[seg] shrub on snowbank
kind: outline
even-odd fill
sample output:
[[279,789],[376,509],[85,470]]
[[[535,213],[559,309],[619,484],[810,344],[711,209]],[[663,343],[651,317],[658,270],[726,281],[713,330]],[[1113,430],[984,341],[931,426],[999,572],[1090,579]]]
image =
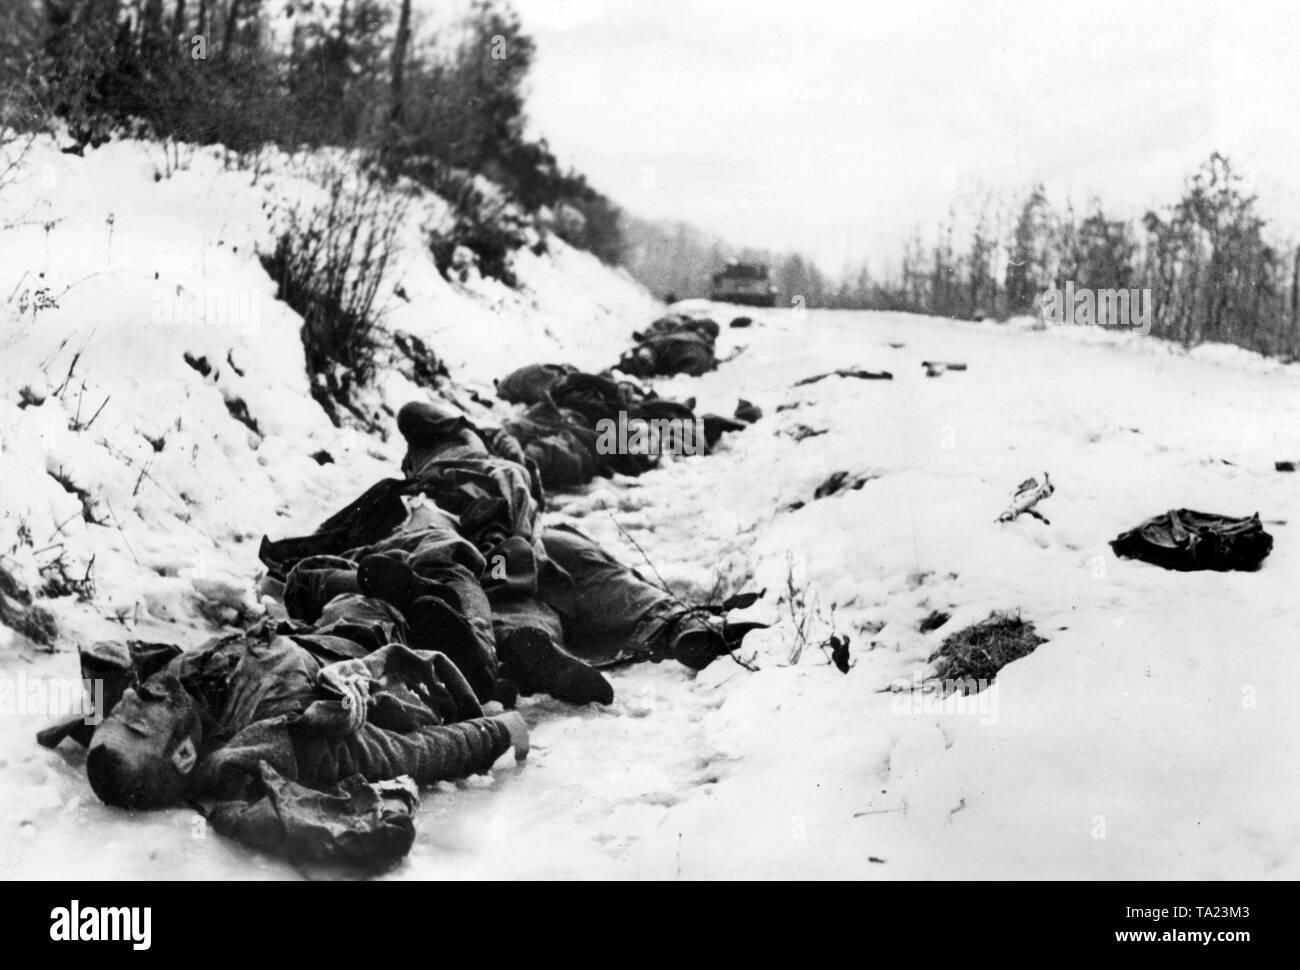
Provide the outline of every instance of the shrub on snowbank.
[[405,212],[404,198],[364,175],[358,182],[342,172],[333,176],[327,184],[327,201],[321,205],[300,204],[283,211],[284,223],[271,250],[258,254],[262,264],[277,286],[277,296],[303,318],[302,337],[313,395],[338,426],[338,405],[353,410],[352,390],[370,380],[374,371],[380,321],[385,307],[379,291],[395,249],[395,237]]

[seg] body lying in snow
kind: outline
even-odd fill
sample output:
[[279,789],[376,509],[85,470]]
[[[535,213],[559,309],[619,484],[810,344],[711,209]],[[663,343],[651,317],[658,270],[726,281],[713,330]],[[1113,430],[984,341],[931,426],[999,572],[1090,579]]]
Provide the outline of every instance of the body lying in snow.
[[79,721],[41,733],[40,742],[53,746],[69,734],[88,746],[87,773],[93,790],[106,802],[136,810],[201,800],[215,829],[251,845],[301,858],[382,864],[403,857],[414,840],[415,787],[486,771],[512,745],[520,757],[527,749],[527,726],[516,712],[484,717],[483,702],[491,698],[511,707],[516,692],[542,692],[577,703],[612,701],[613,690],[597,668],[633,660],[673,658],[697,670],[734,649],[752,624],[725,624],[726,609],[748,602],[689,606],[616,561],[577,529],[541,526],[542,492],[510,439],[474,428],[461,415],[415,403],[404,408],[397,422],[408,443],[403,480],[381,480],[310,536],[261,544],[270,577],[281,580],[287,620],[263,622],[246,634],[219,638],[190,653],[168,644],[100,644],[82,651],[84,673],[105,682],[103,721],[92,733]]
[[162,808],[188,802],[202,804],[217,831],[262,848],[303,858],[375,863],[401,858],[414,840],[415,788],[487,771],[512,745],[520,759],[527,753],[527,727],[518,712],[487,716],[455,664],[439,652],[414,650],[403,642],[406,622],[387,605],[352,594],[334,599],[315,625],[265,622],[247,634],[221,637],[187,653],[169,645],[101,643],[82,651],[83,672],[105,681],[102,721],[90,734],[80,721],[42,733],[41,742],[51,746],[69,734],[88,745],[86,769],[91,788],[106,803],[130,809]]
[[695,329],[685,329],[674,332],[654,332],[639,336],[636,345],[623,355],[618,366],[623,372],[639,377],[680,375],[699,376],[718,367],[714,339]]
[[718,365],[715,348],[720,329],[715,321],[704,318],[694,318],[681,314],[670,314],[656,320],[643,332],[633,332],[634,346],[623,355],[618,366],[623,372],[637,377],[668,376],[679,374],[698,376],[716,369]]
[[548,529],[540,525],[541,492],[525,467],[490,445],[494,435],[474,428],[463,416],[422,402],[404,406],[397,421],[408,442],[407,479],[395,493],[420,500],[396,526],[392,512],[372,499],[378,485],[328,521],[317,536],[263,543],[263,561],[286,580],[283,599],[291,616],[308,621],[338,595],[361,594],[382,600],[404,614],[415,646],[447,653],[463,672],[478,698],[512,704],[515,693],[545,693],[573,703],[612,702],[613,689],[596,668],[632,660],[674,658],[697,670],[734,649],[747,628],[725,624],[722,606],[689,606],[610,557],[594,541],[572,529]]
[[[696,416],[693,400],[681,403],[661,398],[631,381],[579,372],[566,365],[532,365],[515,371],[497,383],[503,400],[529,404],[525,412],[504,421],[503,428],[519,443],[546,488],[563,489],[584,485],[596,477],[617,474],[637,476],[655,467],[663,454],[708,454],[723,433],[746,428],[746,423],[708,414]],[[746,421],[754,420],[761,412],[751,406],[744,413]]]

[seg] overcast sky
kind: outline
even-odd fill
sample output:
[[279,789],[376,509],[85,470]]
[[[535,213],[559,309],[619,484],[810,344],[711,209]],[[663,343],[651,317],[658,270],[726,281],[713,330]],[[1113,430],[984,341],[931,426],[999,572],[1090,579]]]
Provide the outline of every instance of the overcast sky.
[[1084,202],[1094,192],[1124,216],[1176,198],[1184,177],[1215,148],[1226,152],[1253,177],[1268,215],[1289,235],[1300,230],[1300,7],[1293,2],[1110,2],[1065,5],[1032,0],[898,0],[517,0],[517,7],[539,47],[528,109],[536,133],[547,137],[554,151],[627,209],[646,216],[682,218],[740,244],[810,251],[831,272],[850,262],[893,260],[912,227],[932,228],[952,203],[989,190],[1018,194],[1032,179],[1043,179],[1054,197]]

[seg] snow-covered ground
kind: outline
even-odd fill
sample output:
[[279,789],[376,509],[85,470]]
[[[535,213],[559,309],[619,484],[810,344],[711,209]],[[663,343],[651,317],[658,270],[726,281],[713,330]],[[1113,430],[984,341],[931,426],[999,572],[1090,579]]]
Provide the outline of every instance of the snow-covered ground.
[[[744,396],[766,413],[713,454],[553,498],[553,520],[575,522],[643,571],[653,567],[681,593],[767,589],[748,615],[777,622],[745,643],[754,671],[725,659],[696,676],[670,662],[615,672],[616,703],[604,710],[525,700],[535,742],[527,764],[426,793],[415,851],[390,877],[1296,878],[1299,714],[1287,698],[1300,670],[1294,649],[1298,478],[1273,471],[1274,459],[1300,459],[1300,371],[1221,346],[1192,351],[1106,331],[963,323],[886,314],[759,312],[751,329],[724,328],[738,308],[715,307],[726,364],[710,376],[662,381],[659,391],[725,414]],[[10,300],[0,336],[0,549],[5,567],[29,583],[61,550],[76,578],[94,555],[95,598],[50,600],[63,634],[51,653],[0,630],[0,676],[76,677],[75,642],[115,636],[198,644],[224,621],[257,614],[257,538],[300,533],[397,466],[398,442],[334,429],[308,396],[296,316],[279,303],[251,248],[268,237],[262,204],[311,193],[288,159],[257,183],[198,152],[187,169],[155,183],[150,145],[114,144],[75,159],[38,144],[23,182],[0,197],[0,254],[0,298],[49,282],[59,306],[31,313]],[[422,336],[466,387],[490,394],[490,381],[521,363],[546,359],[606,367],[658,307],[626,279],[565,248],[521,263],[522,296],[491,283],[449,286],[421,250],[417,212],[395,275],[410,301],[394,300],[389,326]],[[295,878],[296,869],[207,835],[189,810],[130,815],[98,804],[71,749],[40,750],[31,738],[45,717],[17,710],[0,725],[0,876]],[[1114,557],[1105,542],[1150,515],[1178,506],[1265,518],[1276,548],[1255,574],[1174,573]],[[999,609],[1019,610],[1049,640],[961,710],[935,710],[930,696],[887,689],[922,677],[944,636]],[[256,322],[178,326],[156,319],[158,293],[177,286],[253,294]],[[1057,488],[1040,521],[993,522],[1020,480],[1048,470]],[[798,379],[848,366],[891,370],[892,382],[836,378],[793,388]],[[833,631],[850,636],[854,667],[842,675],[817,646]],[[814,489],[836,470],[870,478],[862,488],[813,501]],[[420,390],[392,373],[380,396],[393,407]],[[921,360],[964,360],[970,369],[926,379]],[[226,409],[238,396],[263,432],[255,436]],[[946,626],[923,635],[918,623],[936,608],[953,614]],[[220,372],[205,379],[180,358],[205,354]],[[792,665],[800,618],[809,642]],[[58,396],[73,354],[84,348],[71,381]],[[324,447],[336,461],[320,466],[308,456]],[[796,441],[796,424],[827,433]],[[45,403],[18,406],[25,386]],[[52,476],[88,492],[86,504]]]

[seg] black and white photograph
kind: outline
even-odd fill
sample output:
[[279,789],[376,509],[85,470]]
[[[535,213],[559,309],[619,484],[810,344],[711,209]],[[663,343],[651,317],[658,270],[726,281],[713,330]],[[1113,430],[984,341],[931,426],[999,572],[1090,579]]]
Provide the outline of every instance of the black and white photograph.
[[[0,6],[0,878],[78,883],[321,881],[376,893],[375,882],[888,882],[1265,883],[1300,877],[1300,595],[1300,11],[1288,3],[976,0],[5,0]],[[1226,945],[1251,941],[1245,897],[1204,889],[1122,897],[1101,937]],[[29,931],[55,941],[144,940],[138,919],[111,920],[81,895]]]

